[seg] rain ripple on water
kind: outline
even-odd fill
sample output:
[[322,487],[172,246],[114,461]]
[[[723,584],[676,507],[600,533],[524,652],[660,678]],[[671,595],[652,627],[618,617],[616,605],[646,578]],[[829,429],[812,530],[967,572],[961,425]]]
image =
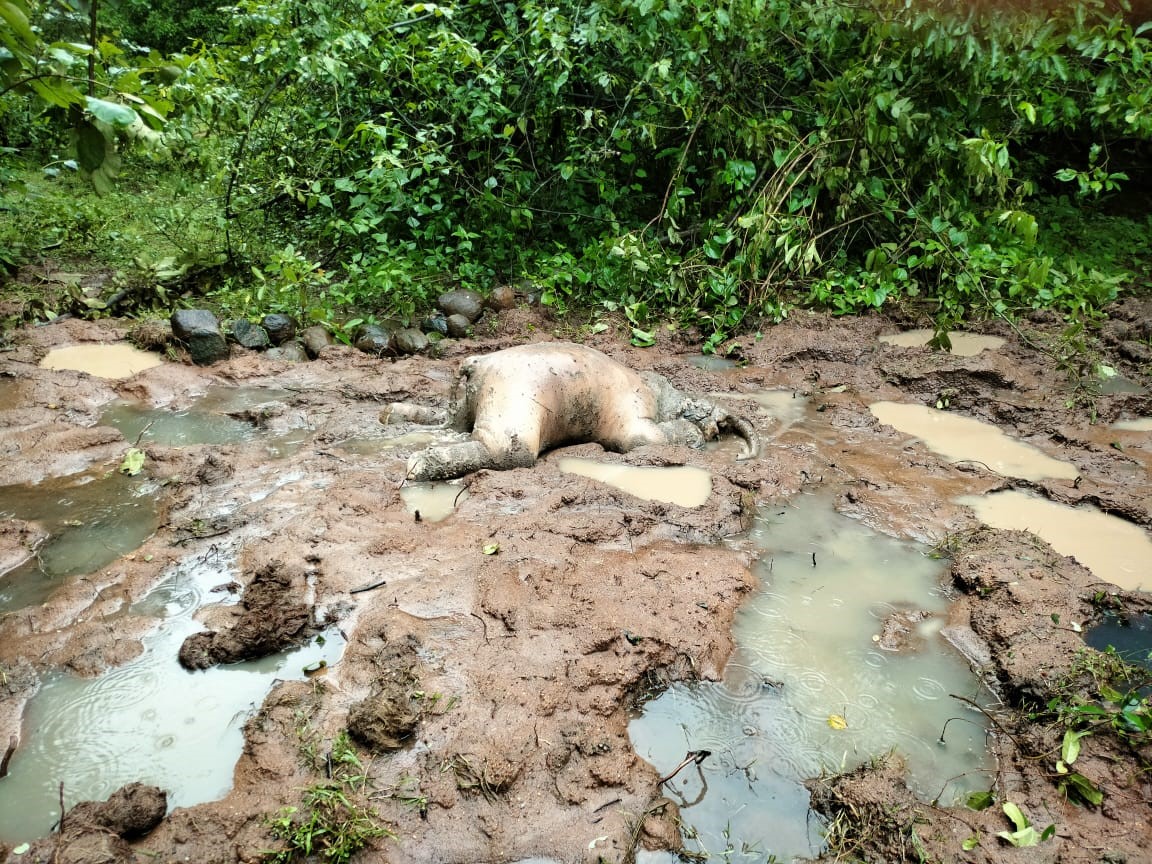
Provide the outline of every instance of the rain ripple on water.
[[[980,715],[948,695],[983,698],[982,688],[963,660],[942,640],[931,619],[911,625],[907,650],[886,650],[876,641],[887,617],[904,609],[939,617],[948,605],[937,584],[943,565],[926,557],[921,547],[887,538],[835,513],[829,500],[808,497],[763,513],[749,536],[762,549],[758,571],[764,587],[742,607],[735,625],[736,651],[721,683],[676,684],[646,707],[629,729],[637,751],[664,773],[675,767],[689,750],[708,749],[714,754],[699,767],[686,768],[665,790],[681,803],[684,822],[699,834],[698,848],[715,852],[732,846],[782,859],[817,856],[821,847],[820,828],[802,781],[828,771],[847,770],[893,749],[907,761],[909,785],[923,798],[948,803],[971,789],[986,787],[991,764]],[[944,723],[953,716],[973,721],[949,724],[945,745],[938,742]],[[848,726],[833,729],[841,717]]]

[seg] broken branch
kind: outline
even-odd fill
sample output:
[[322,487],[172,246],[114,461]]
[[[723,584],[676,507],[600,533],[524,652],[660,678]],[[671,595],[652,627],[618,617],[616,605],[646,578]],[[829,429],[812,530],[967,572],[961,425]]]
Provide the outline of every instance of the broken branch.
[[711,751],[701,749],[696,751],[688,751],[683,761],[669,774],[659,779],[658,786],[664,784],[672,779],[686,767],[691,764],[700,765],[707,757],[711,755]]

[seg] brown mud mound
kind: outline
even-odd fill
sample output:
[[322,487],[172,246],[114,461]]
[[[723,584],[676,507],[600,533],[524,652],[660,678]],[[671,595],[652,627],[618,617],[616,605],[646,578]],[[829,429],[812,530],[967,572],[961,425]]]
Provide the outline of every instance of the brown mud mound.
[[163,820],[167,810],[167,794],[159,788],[133,782],[111,794],[106,801],[82,801],[66,812],[55,834],[31,844],[31,848],[20,855],[11,855],[9,859],[29,864],[126,864],[140,860],[129,841],[136,841],[148,834]]
[[[621,457],[590,443],[545,456],[531,469],[471,474],[444,522],[416,521],[401,496],[406,460],[421,444],[390,443],[378,414],[391,401],[444,406],[462,358],[526,342],[582,337],[537,310],[519,308],[485,318],[476,340],[452,340],[439,357],[381,360],[342,346],[329,346],[312,362],[290,363],[234,347],[232,358],[204,369],[169,363],[116,383],[36,366],[52,346],[117,339],[124,325],[73,321],[17,332],[0,366],[0,453],[8,482],[31,482],[93,469],[116,471],[130,440],[99,422],[106,405],[123,397],[182,412],[215,387],[239,394],[224,412],[252,424],[252,437],[229,445],[168,447],[147,443],[144,471],[157,485],[162,525],[140,548],[94,573],[63,582],[45,603],[0,614],[0,743],[20,730],[21,714],[41,677],[69,670],[92,676],[137,654],[156,621],[135,605],[188,562],[210,561],[221,582],[246,582],[239,603],[206,605],[196,614],[208,630],[188,642],[180,658],[194,668],[277,652],[308,637],[321,622],[338,621],[347,647],[321,678],[277,684],[247,720],[231,790],[220,800],[177,809],[140,840],[95,826],[57,850],[51,838],[10,860],[258,862],[322,807],[317,796],[341,793],[358,808],[344,815],[362,826],[357,861],[447,864],[546,858],[567,862],[630,862],[639,848],[675,848],[680,813],[662,797],[657,770],[636,756],[627,733],[633,713],[671,681],[719,678],[732,651],[732,617],[753,585],[750,550],[735,541],[760,506],[823,488],[837,494],[837,508],[891,534],[926,541],[953,557],[952,586],[958,594],[944,630],[1003,698],[990,712],[999,767],[994,806],[982,811],[938,808],[910,796],[896,762],[836,780],[815,798],[852,854],[869,860],[1142,861],[1151,846],[1147,755],[1099,729],[1084,740],[1073,770],[1104,795],[1099,805],[1080,802],[1056,769],[1066,725],[1046,705],[1092,687],[1081,632],[1107,608],[1137,609],[1144,598],[1108,586],[1028,534],[985,530],[956,498],[1016,486],[1070,504],[1090,501],[1141,526],[1152,525],[1152,445],[1148,436],[1091,423],[1150,411],[1146,396],[1089,396],[1034,346],[1052,335],[1031,324],[1029,344],[1002,327],[1004,348],[969,359],[878,343],[891,321],[803,315],[728,346],[744,365],[716,373],[691,366],[689,342],[661,331],[660,345],[641,351],[609,332],[586,336],[587,342],[634,369],[659,371],[680,388],[746,409],[765,443],[762,459],[735,463],[736,450],[646,447]],[[881,400],[949,405],[1075,465],[1080,477],[1023,484],[972,463],[954,464],[874,418],[867,406]],[[704,505],[692,508],[646,500],[558,468],[563,454],[635,466],[690,465],[710,472],[712,489]],[[1136,311],[1106,339],[1102,358],[1145,386],[1152,381],[1121,347],[1143,337]],[[1015,850],[995,835],[1012,827],[1000,808],[1015,802],[1040,829],[1055,823],[1054,835],[1032,849]],[[918,611],[909,608],[887,622],[884,648],[911,649]],[[793,393],[800,409],[786,422],[750,397],[765,389]],[[13,559],[36,537],[20,532],[1,548]]]
[[378,654],[374,663],[378,670],[378,679],[373,693],[350,708],[348,719],[348,731],[353,738],[374,752],[383,753],[400,749],[412,739],[421,715],[414,703],[413,690],[418,678],[416,672],[419,661],[416,655],[417,642],[413,641],[387,646]]
[[179,664],[190,670],[204,669],[214,665],[264,657],[301,643],[314,632],[311,606],[301,599],[307,588],[303,571],[284,567],[279,561],[273,561],[257,570],[245,588],[237,612],[232,612],[233,620],[219,629],[193,634],[185,640],[179,651]]

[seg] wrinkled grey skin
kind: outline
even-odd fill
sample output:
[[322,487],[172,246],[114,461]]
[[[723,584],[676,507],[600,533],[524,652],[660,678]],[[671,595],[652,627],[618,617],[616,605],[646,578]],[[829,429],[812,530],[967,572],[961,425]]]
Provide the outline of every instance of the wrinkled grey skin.
[[746,442],[745,460],[759,455],[759,437],[750,423],[705,400],[695,398],[676,390],[666,378],[654,372],[637,372],[588,347],[571,343],[543,343],[520,346],[467,360],[462,364],[448,411],[403,403],[392,404],[381,416],[381,422],[440,423],[459,433],[471,433],[470,440],[432,446],[409,457],[408,479],[425,481],[453,479],[481,469],[503,470],[534,465],[540,453],[565,444],[597,442],[609,451],[624,452],[649,444],[673,444],[697,447],[727,431],[740,435]]

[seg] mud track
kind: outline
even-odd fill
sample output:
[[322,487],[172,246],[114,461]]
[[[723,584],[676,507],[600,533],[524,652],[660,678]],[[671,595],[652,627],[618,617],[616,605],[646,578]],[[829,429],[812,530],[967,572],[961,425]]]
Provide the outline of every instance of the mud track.
[[[444,404],[457,361],[471,354],[544,338],[558,326],[535,310],[518,309],[484,325],[477,340],[453,344],[441,359],[379,360],[336,346],[311,363],[289,364],[236,348],[230,360],[206,369],[170,363],[118,383],[36,366],[51,346],[118,339],[127,324],[68,322],[14,332],[0,362],[0,454],[6,483],[34,483],[92,468],[114,472],[131,441],[97,422],[105,405],[121,397],[179,410],[214,385],[276,388],[282,395],[258,412],[238,413],[260,433],[236,445],[146,446],[146,473],[157,482],[162,527],[138,550],[57,590],[45,603],[0,617],[0,743],[21,732],[20,717],[41,676],[57,669],[90,676],[136,656],[155,620],[125,611],[178,562],[198,555],[235,554],[241,603],[205,607],[198,615],[212,635],[189,651],[189,665],[241,658],[252,645],[279,648],[323,625],[337,625],[348,639],[345,655],[320,678],[279,684],[245,727],[246,744],[227,798],[174,811],[144,838],[96,844],[70,833],[43,838],[11,861],[127,860],[256,861],[277,844],[265,819],[326,778],[323,755],[349,726],[367,767],[372,805],[396,838],[379,838],[355,860],[400,862],[631,861],[638,848],[676,848],[678,813],[657,787],[658,772],[635,755],[626,736],[630,712],[672,680],[719,678],[731,649],[732,616],[753,584],[750,551],[731,539],[746,528],[757,505],[824,488],[836,492],[839,508],[881,531],[947,545],[956,596],[949,631],[1010,709],[1041,701],[1084,642],[1060,621],[1090,622],[1099,612],[1100,592],[1124,610],[1147,608],[1147,596],[1119,591],[1027,534],[983,530],[955,497],[1009,487],[1030,488],[1063,503],[1090,502],[1145,527],[1152,525],[1151,442],[1147,433],[1120,433],[1096,422],[1050,359],[1006,328],[990,328],[1010,341],[1001,351],[964,358],[881,345],[876,337],[898,326],[879,318],[842,322],[808,315],[739,342],[745,366],[715,373],[687,365],[689,345],[668,337],[655,348],[638,351],[605,333],[585,340],[631,366],[661,372],[682,389],[715,394],[749,412],[766,442],[761,460],[736,464],[732,452],[647,447],[621,458],[589,444],[563,452],[636,464],[692,464],[713,472],[712,496],[697,510],[647,501],[559,471],[554,453],[531,469],[473,474],[453,516],[442,522],[416,521],[399,497],[409,448],[350,447],[349,440],[380,438],[379,409],[391,400]],[[1002,793],[1059,828],[1027,861],[1145,861],[1152,844],[1152,787],[1133,755],[1098,747],[1077,766],[1107,794],[1099,809],[1063,801],[1036,752],[1058,751],[1060,730],[1025,726],[1009,712],[996,739]],[[814,796],[828,815],[862,813],[881,800],[890,826],[859,846],[875,860],[916,860],[907,827],[933,861],[1023,861],[993,836],[1009,826],[1000,812],[940,810],[913,798],[890,767],[832,781]],[[867,404],[880,399],[933,404],[944,396],[955,411],[991,422],[1078,468],[1079,480],[1023,483],[971,464],[952,465],[873,418]],[[784,428],[741,395],[759,388],[792,390],[809,398],[805,423]],[[20,561],[40,536],[34,523],[11,522],[0,533],[0,562]],[[1098,421],[1152,414],[1152,400],[1132,394],[1095,398]],[[1113,360],[1133,381],[1152,383],[1130,351]],[[1147,319],[1150,310],[1129,307],[1117,320]],[[1051,338],[1038,323],[1025,328],[1036,343]],[[983,837],[972,853],[958,851],[971,834]],[[269,453],[272,436],[291,443]]]

